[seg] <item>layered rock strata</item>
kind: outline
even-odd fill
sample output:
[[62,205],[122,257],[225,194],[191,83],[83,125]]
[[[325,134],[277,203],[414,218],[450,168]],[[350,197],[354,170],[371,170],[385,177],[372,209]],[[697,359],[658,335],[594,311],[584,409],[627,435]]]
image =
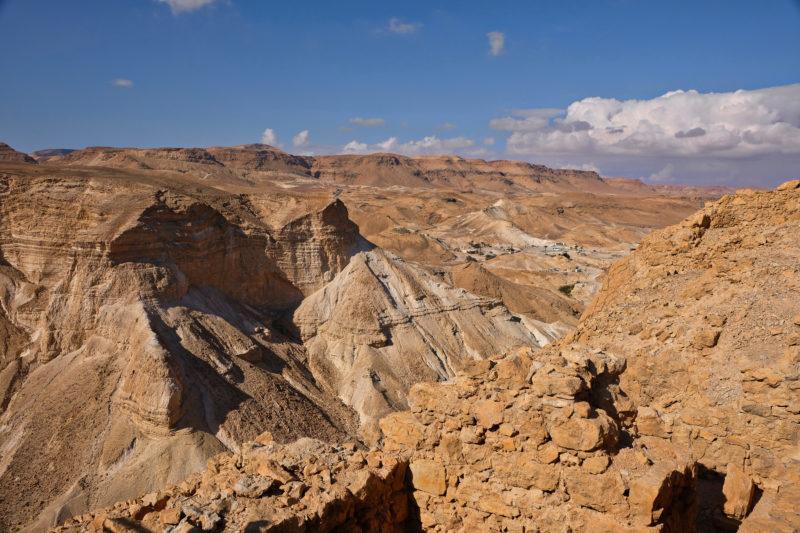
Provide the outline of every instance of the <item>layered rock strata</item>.
[[456,289],[422,269],[380,249],[356,254],[330,284],[305,299],[294,313],[294,322],[299,328],[308,356],[308,364],[313,374],[360,414],[365,440],[375,443],[379,437],[376,421],[390,412],[407,408],[407,391],[416,382],[449,380],[467,362],[516,347],[540,347],[555,339],[558,331],[545,324],[510,314],[499,300],[478,297],[462,289]]

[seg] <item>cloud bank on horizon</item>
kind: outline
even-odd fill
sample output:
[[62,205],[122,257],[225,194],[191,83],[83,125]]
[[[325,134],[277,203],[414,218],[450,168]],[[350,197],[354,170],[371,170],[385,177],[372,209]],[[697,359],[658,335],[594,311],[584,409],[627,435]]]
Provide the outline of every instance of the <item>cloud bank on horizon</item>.
[[[314,147],[318,153],[366,154],[388,152],[411,156],[435,154],[453,154],[471,157],[521,159],[558,166],[596,170],[605,176],[620,175],[640,178],[652,182],[667,182],[704,176],[707,182],[724,182],[736,184],[738,180],[754,176],[767,157],[787,179],[797,173],[800,163],[800,84],[761,89],[714,93],[678,90],[647,100],[618,100],[613,98],[591,97],[573,102],[565,110],[551,108],[513,109],[506,116],[488,121],[490,128],[505,136],[505,150],[493,136],[479,141],[464,137],[440,138],[435,135],[403,142],[394,136],[376,143],[353,140],[341,147]],[[377,124],[379,120],[351,119],[356,124]],[[452,124],[434,126],[437,131],[449,130]]]

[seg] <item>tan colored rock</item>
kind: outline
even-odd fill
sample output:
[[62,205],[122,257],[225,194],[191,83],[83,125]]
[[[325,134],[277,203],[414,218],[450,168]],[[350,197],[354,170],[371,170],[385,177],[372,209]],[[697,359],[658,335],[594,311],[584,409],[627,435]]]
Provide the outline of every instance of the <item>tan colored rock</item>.
[[706,348],[710,348],[716,346],[720,335],[720,331],[716,330],[702,330],[695,335],[693,343],[695,347],[699,349]]
[[751,477],[745,473],[743,469],[733,464],[728,464],[724,483],[722,491],[725,498],[724,507],[724,511],[726,515],[737,520],[741,520],[746,517],[751,510],[755,493],[755,485]]
[[559,469],[551,465],[539,463],[535,453],[528,452],[519,454],[500,455],[492,459],[492,466],[495,471],[495,475],[507,481],[510,485],[526,489],[533,487],[546,492],[553,492],[559,484]]
[[610,463],[609,457],[604,455],[589,457],[583,461],[581,465],[582,469],[591,474],[600,474],[606,471]]
[[576,417],[572,417],[564,423],[556,425],[550,428],[549,432],[553,442],[559,446],[572,450],[593,451],[605,445],[612,445],[616,443],[617,433],[616,427],[611,419],[602,412],[597,417],[588,419]]
[[575,504],[604,512],[611,511],[614,506],[622,504],[624,500],[623,494],[626,488],[618,472],[614,471],[609,471],[603,474],[586,474],[577,469],[569,469],[564,472],[567,491]]
[[783,183],[777,187],[776,191],[790,191],[795,189],[800,188],[800,180],[794,179],[796,180],[791,180]]
[[410,467],[412,477],[412,481],[414,488],[427,492],[434,495],[443,495],[446,491],[446,483],[444,466],[438,462],[429,460],[419,459],[411,462]]
[[503,417],[504,407],[502,403],[490,400],[479,400],[474,403],[471,409],[471,412],[476,419],[478,424],[488,429],[497,426],[503,422]]
[[391,414],[380,421],[380,427],[387,441],[393,443],[397,443],[399,449],[415,449],[423,438],[423,427],[419,425],[411,414],[407,412]]

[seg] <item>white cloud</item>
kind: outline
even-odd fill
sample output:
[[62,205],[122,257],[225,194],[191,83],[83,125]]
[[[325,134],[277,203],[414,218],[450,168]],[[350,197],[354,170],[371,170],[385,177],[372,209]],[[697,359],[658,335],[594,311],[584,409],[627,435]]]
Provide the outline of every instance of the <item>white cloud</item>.
[[673,91],[653,99],[620,101],[612,98],[588,98],[572,103],[563,116],[549,120],[535,114],[512,116],[490,121],[491,128],[513,132],[506,143],[511,154],[604,154],[608,155],[692,157],[696,156],[741,157],[775,154],[800,154],[800,84],[765,89],[722,93],[700,93],[696,91]]
[[267,127],[262,134],[261,139],[261,143],[277,147],[281,146],[277,136],[273,129]]
[[494,146],[496,142],[494,137],[488,137],[483,140],[483,145],[488,146]]
[[640,176],[649,181],[671,181],[675,183],[717,183],[738,186],[775,184],[795,176],[800,165],[800,84],[768,88],[717,93],[700,93],[694,90],[670,92],[652,99],[622,101],[611,98],[593,97],[574,102],[558,117],[553,110],[513,110],[509,116],[492,120],[490,127],[510,133],[506,141],[506,154],[555,166],[589,164],[601,167],[606,175]]
[[424,25],[420,22],[404,23],[399,19],[395,17],[390,19],[388,27],[385,29],[388,31],[395,34],[402,35],[411,34],[416,32]]
[[384,118],[370,118],[354,117],[349,119],[349,123],[356,124],[363,126],[378,126],[386,124]]
[[427,136],[420,140],[401,143],[396,137],[391,137],[382,142],[372,145],[354,140],[343,147],[344,153],[361,154],[388,152],[412,156],[416,155],[449,154],[459,150],[473,147],[475,144],[473,140],[460,137],[445,139],[440,139],[435,136]]
[[493,31],[486,34],[489,40],[490,50],[490,55],[494,56],[498,56],[503,52],[505,40],[505,34],[501,32],[497,31]]
[[304,130],[293,137],[292,142],[293,147],[304,147],[309,145],[310,141],[309,130]]
[[343,153],[348,154],[364,154],[369,152],[367,143],[363,143],[353,140],[345,145],[343,149]]
[[457,126],[453,124],[448,122],[443,122],[445,123],[434,126],[434,130],[439,131],[443,131],[457,128]]
[[185,12],[192,11],[214,2],[216,0],[158,0],[156,1],[168,4],[175,15]]
[[668,183],[673,180],[674,166],[672,163],[667,163],[662,169],[658,171],[653,173],[643,180],[649,183],[655,183],[659,184]]
[[133,81],[128,79],[122,78],[117,78],[111,81],[112,85],[119,87],[132,87],[133,85]]

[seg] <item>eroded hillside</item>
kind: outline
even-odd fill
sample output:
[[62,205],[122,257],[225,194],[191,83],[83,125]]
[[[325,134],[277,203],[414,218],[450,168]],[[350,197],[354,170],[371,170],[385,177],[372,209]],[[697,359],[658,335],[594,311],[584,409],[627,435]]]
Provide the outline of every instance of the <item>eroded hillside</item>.
[[[500,301],[477,297],[375,247],[361,236],[342,202],[329,196],[294,197],[266,193],[234,194],[180,173],[106,168],[69,168],[9,162],[0,173],[0,231],[3,352],[0,362],[0,487],[0,528],[44,527],[81,511],[175,482],[204,467],[206,459],[224,450],[238,450],[241,444],[268,429],[281,443],[309,436],[332,442],[377,438],[377,417],[405,407],[408,388],[419,381],[450,379],[465,361],[483,357],[489,348],[538,347],[554,338],[550,326],[510,315]],[[365,291],[377,297],[362,301]]]
[[694,531],[791,532],[800,529],[798,506],[800,475],[800,420],[796,403],[800,377],[800,249],[795,237],[800,223],[800,181],[795,180],[772,192],[745,191],[710,205],[682,223],[650,236],[631,257],[614,265],[602,290],[573,334],[536,352],[526,350],[467,364],[453,381],[414,385],[409,395],[411,410],[391,414],[379,423],[384,435],[383,449],[365,453],[352,446],[333,448],[310,442],[282,448],[266,434],[237,454],[216,456],[207,470],[176,486],[68,521],[59,531],[84,531],[99,528],[135,527],[154,531],[169,525],[227,531],[332,531],[337,529],[371,531]]

